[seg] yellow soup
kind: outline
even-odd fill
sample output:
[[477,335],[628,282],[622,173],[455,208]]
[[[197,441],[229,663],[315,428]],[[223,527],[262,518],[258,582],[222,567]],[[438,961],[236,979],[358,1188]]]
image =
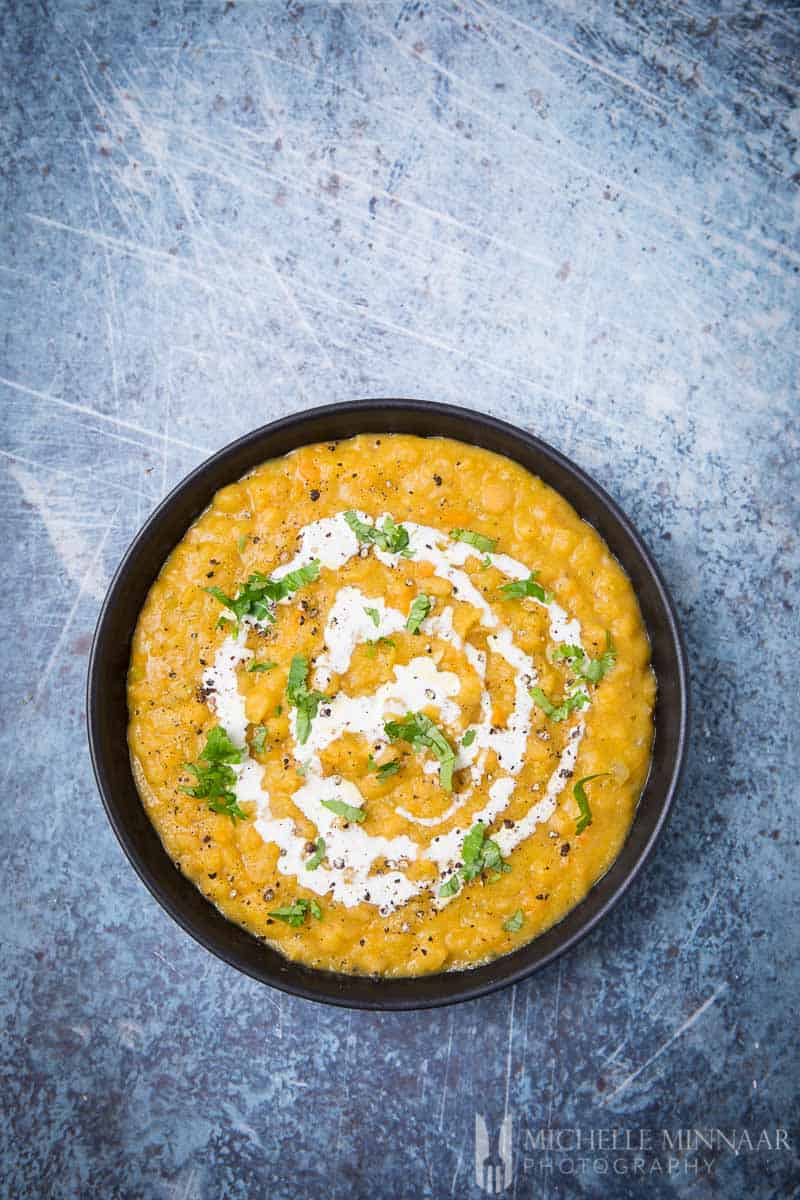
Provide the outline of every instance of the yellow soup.
[[615,859],[630,827],[649,764],[655,687],[646,634],[631,583],[600,537],[556,492],[509,459],[452,440],[363,434],[345,442],[308,446],[264,465],[220,492],[170,556],[147,598],[135,634],[128,682],[130,750],[143,803],[171,858],[223,914],[297,961],[340,972],[403,976],[476,965],[535,938],[574,907]]

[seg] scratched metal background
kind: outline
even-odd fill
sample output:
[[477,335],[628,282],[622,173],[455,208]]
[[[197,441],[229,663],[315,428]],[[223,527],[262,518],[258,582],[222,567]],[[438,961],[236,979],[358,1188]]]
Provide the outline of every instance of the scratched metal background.
[[[316,4],[14,0],[2,3],[0,296],[5,629],[2,645],[3,746],[2,1195],[12,1197],[215,1199],[475,1196],[473,1115],[515,1118],[516,1196],[767,1196],[791,1194],[799,1179],[796,1153],[714,1154],[714,1174],[655,1175],[647,1182],[593,1168],[569,1177],[525,1152],[524,1128],[727,1126],[797,1128],[797,824],[796,659],[800,14],[796,3],[546,1]],[[328,400],[382,395],[419,396],[473,405],[531,428],[593,472],[637,521],[669,578],[687,630],[697,708],[690,766],[675,817],[652,866],[603,927],[560,963],[518,988],[447,1012],[387,1016],[340,1012],[288,999],[237,976],[180,933],[133,877],[102,815],[85,750],[83,684],[90,635],[109,574],[141,521],[171,485],[212,450],[262,421]]]

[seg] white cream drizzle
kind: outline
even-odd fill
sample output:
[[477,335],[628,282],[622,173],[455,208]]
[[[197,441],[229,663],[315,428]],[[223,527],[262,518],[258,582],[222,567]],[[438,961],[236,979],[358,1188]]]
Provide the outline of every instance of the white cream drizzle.
[[[377,752],[385,743],[384,719],[433,706],[443,725],[458,725],[461,717],[459,675],[441,670],[427,653],[394,668],[394,677],[369,695],[353,697],[341,691],[319,710],[305,745],[298,745],[295,712],[289,720],[295,756],[305,764],[305,780],[291,798],[326,841],[325,862],[311,872],[304,867],[310,854],[292,819],[273,816],[261,766],[247,755],[236,770],[238,801],[256,803],[255,828],[263,839],[279,847],[278,870],[298,878],[304,887],[350,907],[366,901],[386,914],[431,887],[438,894],[437,881],[411,881],[400,867],[422,855],[437,866],[440,882],[449,877],[460,860],[461,846],[469,827],[457,827],[432,839],[425,849],[406,836],[387,838],[366,832],[357,822],[346,823],[322,804],[333,799],[361,809],[365,801],[356,785],[338,776],[325,776],[319,754],[346,732],[362,736]],[[500,775],[490,784],[486,806],[470,820],[491,825],[507,809],[517,785],[515,779],[524,763],[533,705],[529,690],[539,678],[532,659],[520,647],[462,568],[470,556],[485,557],[507,578],[527,579],[531,570],[505,554],[485,554],[430,527],[404,521],[415,560],[431,563],[435,575],[452,583],[454,598],[478,609],[482,626],[493,631],[486,639],[490,652],[502,655],[514,672],[515,702],[505,728],[493,727],[491,696],[482,688],[480,717],[471,746],[457,745],[456,770],[470,768],[471,785],[438,816],[421,818],[399,807],[396,811],[410,822],[429,828],[444,823],[464,805],[483,778],[488,750],[495,749]],[[324,627],[324,649],[315,662],[314,685],[324,691],[335,674],[345,674],[357,645],[396,633],[405,628],[406,616],[355,587],[345,586],[338,591]],[[244,644],[250,619],[244,619],[236,637],[226,637],[202,679],[210,708],[237,747],[246,747],[247,718],[244,698],[238,691],[237,669],[254,655]],[[298,554],[271,573],[277,579],[317,559],[322,567],[335,571],[365,550],[341,514],[311,523],[301,530]],[[552,815],[559,796],[574,769],[585,726],[583,718],[573,728],[543,794],[511,828],[503,827],[493,836],[506,857]],[[453,609],[449,604],[421,622],[425,638],[442,640],[462,654],[483,683],[486,673],[486,655],[460,637],[453,627]],[[581,626],[556,603],[535,601],[547,609],[551,640],[581,646]],[[404,558],[373,546],[369,550],[390,569],[402,569]],[[439,765],[431,758],[422,769],[436,773]],[[381,875],[371,870],[377,859],[385,860]],[[365,610],[369,607],[378,613],[378,625]]]

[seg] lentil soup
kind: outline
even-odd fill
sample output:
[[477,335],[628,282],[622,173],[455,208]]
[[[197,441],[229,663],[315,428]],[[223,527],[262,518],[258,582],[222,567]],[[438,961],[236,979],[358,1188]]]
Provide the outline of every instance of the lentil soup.
[[630,827],[650,763],[655,689],[648,639],[630,581],[597,532],[553,489],[506,457],[453,440],[390,434],[312,445],[265,463],[221,491],[173,551],[148,595],[135,631],[128,681],[130,752],[143,805],[174,862],[227,918],[309,966],[347,973],[405,976],[477,965],[533,939],[572,909],[613,863]]

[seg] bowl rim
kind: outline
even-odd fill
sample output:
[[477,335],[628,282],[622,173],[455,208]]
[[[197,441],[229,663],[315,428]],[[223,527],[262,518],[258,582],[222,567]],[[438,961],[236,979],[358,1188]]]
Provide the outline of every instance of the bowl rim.
[[[257,981],[301,998],[340,1007],[385,1011],[405,1011],[441,1007],[476,999],[517,983],[547,966],[587,936],[623,897],[649,859],[669,817],[684,772],[690,729],[690,696],[686,650],[675,606],[660,570],[640,534],[618,504],[586,471],[539,437],[497,417],[464,407],[427,400],[376,397],[317,406],[299,411],[250,430],[204,459],[176,484],[156,506],[131,540],[111,579],[98,615],[88,661],[86,688],[88,742],[94,776],[108,820],[123,851],[147,890],[186,933],[218,958]],[[647,836],[635,858],[611,892],[558,943],[531,961],[520,961],[493,979],[480,979],[480,972],[534,952],[537,943],[562,925],[585,904],[618,863],[632,832],[651,778],[645,779],[630,829],[615,859],[579,902],[539,936],[512,951],[477,966],[419,976],[395,977],[352,976],[311,968],[282,956],[284,972],[254,967],[218,939],[206,934],[167,892],[157,873],[144,861],[112,792],[97,719],[102,699],[99,677],[104,632],[136,559],[168,512],[197,482],[243,450],[286,431],[299,431],[324,417],[368,418],[377,411],[455,419],[518,443],[572,477],[620,527],[654,586],[662,608],[674,663],[678,713],[674,748],[663,796]],[[383,997],[348,997],[348,985],[370,978],[387,992]],[[413,986],[440,980],[450,984],[447,994],[413,997]],[[336,441],[374,432],[388,435],[392,430],[371,430],[368,423],[337,436]],[[264,458],[228,480],[231,484],[251,470]],[[162,560],[146,587],[148,592],[164,565]],[[452,435],[416,432],[416,436],[432,437]],[[173,870],[179,871],[164,849],[165,860]],[[214,487],[202,511],[224,483]],[[480,447],[481,441],[470,442],[463,436],[452,437]],[[331,982],[328,991],[320,987],[321,979]],[[241,928],[222,916],[234,931]],[[492,451],[515,460],[512,453]],[[295,448],[313,443],[300,440]],[[576,509],[582,520],[593,521]],[[536,469],[520,464],[534,475]]]

